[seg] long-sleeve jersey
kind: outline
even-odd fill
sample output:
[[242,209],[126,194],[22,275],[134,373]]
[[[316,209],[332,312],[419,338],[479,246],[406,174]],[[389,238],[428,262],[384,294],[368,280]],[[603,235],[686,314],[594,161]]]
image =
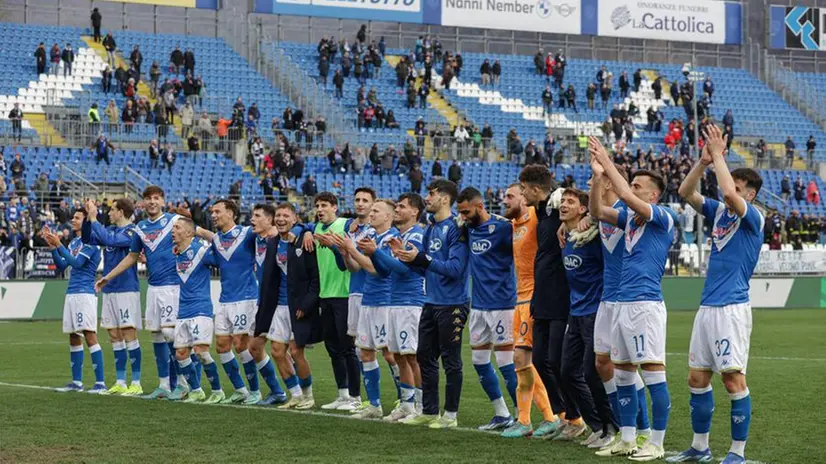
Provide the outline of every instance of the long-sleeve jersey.
[[[130,252],[130,247],[135,234],[135,224],[129,224],[123,227],[112,225],[106,227],[97,222],[84,221],[81,231],[81,240],[88,245],[97,246],[103,246],[103,275],[107,274],[119,264]],[[139,284],[137,266],[133,266],[113,279],[101,290],[106,294],[114,293],[139,292]]]
[[176,277],[180,286],[180,294],[178,319],[186,319],[200,316],[213,317],[213,306],[211,298],[210,287],[211,274],[210,267],[218,267],[217,258],[210,245],[202,240],[195,238],[185,250],[179,250],[178,254],[171,253],[175,264]]
[[83,243],[79,237],[75,237],[69,244],[68,248],[63,246],[52,250],[52,256],[58,269],[62,272],[67,268],[71,266],[72,270],[68,283],[67,294],[95,294],[94,287],[97,269],[101,258],[100,251],[97,247],[89,245]]
[[[381,272],[390,271],[391,285],[390,305],[396,307],[405,307],[409,306],[420,307],[424,304],[424,277],[420,271],[398,260],[391,251],[382,249],[377,251],[373,257],[373,262]],[[424,230],[419,225],[415,225],[400,235],[405,249],[415,248],[419,252],[423,251]]]
[[171,230],[179,215],[168,213],[164,213],[155,220],[146,219],[139,222],[135,230],[130,251],[136,253],[144,252],[146,259],[149,285],[158,286],[178,285],[180,280],[176,274],[175,256],[172,251],[173,245]]
[[465,305],[469,302],[468,281],[468,247],[467,240],[461,229],[457,224],[454,216],[450,216],[444,220],[430,224],[425,230],[423,246],[426,253],[425,257],[429,262],[425,275],[425,303],[437,306],[448,306]]
[[469,258],[472,287],[472,309],[477,310],[493,310],[514,309],[516,302],[516,284],[513,251],[513,225],[506,219],[492,214],[490,219],[475,227],[468,227],[468,237],[471,253]]

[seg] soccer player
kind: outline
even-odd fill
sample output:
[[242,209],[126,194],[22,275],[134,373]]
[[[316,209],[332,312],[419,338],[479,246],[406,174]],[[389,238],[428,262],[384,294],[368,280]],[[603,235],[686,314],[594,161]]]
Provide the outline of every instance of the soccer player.
[[353,417],[368,419],[373,418],[381,418],[383,414],[380,398],[380,379],[379,366],[376,360],[376,350],[381,349],[389,356],[393,356],[387,349],[387,312],[390,305],[390,295],[393,290],[389,270],[376,268],[372,257],[379,250],[386,250],[389,254],[389,241],[398,234],[398,230],[392,227],[395,204],[389,200],[378,200],[372,205],[369,217],[371,226],[375,229],[376,235],[375,239],[364,238],[356,244],[348,238],[336,237],[336,243],[348,270],[356,272],[362,269],[368,272],[363,286],[364,296],[359,316],[358,331],[356,344],[360,350],[363,369],[365,390],[370,404]]
[[[218,400],[223,403],[233,403],[256,404],[261,400],[256,363],[248,349],[250,328],[254,321],[257,308],[258,288],[255,270],[256,236],[251,227],[237,225],[235,221],[239,214],[239,208],[233,200],[222,199],[215,202],[211,208],[212,220],[218,230],[217,234],[199,227],[196,233],[212,245],[220,271],[221,287],[218,309],[215,314],[215,322],[216,348],[223,367],[235,390],[231,397]],[[250,385],[248,391],[240,372],[240,368],[233,352],[233,348],[240,354],[245,375]],[[218,395],[212,395],[209,400],[215,400]]]
[[469,266],[473,289],[469,326],[473,364],[482,385],[494,408],[494,416],[488,424],[479,427],[480,430],[498,430],[508,428],[514,421],[502,395],[498,378],[491,364],[491,348],[495,353],[497,364],[505,380],[506,388],[516,406],[517,379],[513,362],[514,337],[513,330],[514,309],[516,302],[516,289],[513,250],[513,225],[504,218],[489,214],[485,209],[482,194],[475,188],[469,187],[462,190],[457,199],[457,211],[465,222],[470,246]]
[[[315,404],[312,392],[312,379],[310,366],[304,352],[305,346],[322,341],[322,328],[319,311],[319,275],[315,251],[309,252],[299,247],[300,237],[290,233],[297,221],[295,207],[289,203],[282,203],[277,206],[275,221],[279,236],[269,240],[261,283],[261,305],[273,313],[267,337],[272,343],[272,355],[291,395],[290,401],[278,407],[284,409],[294,408],[300,410],[311,409]],[[288,346],[290,355],[286,354]],[[274,311],[269,310],[275,305]]]
[[[324,333],[325,346],[330,357],[338,391],[337,399],[330,403],[322,406],[322,409],[343,409],[352,410],[361,406],[360,391],[360,364],[357,358],[352,338],[347,334],[348,308],[350,273],[342,270],[337,266],[334,251],[328,247],[321,247],[316,253],[320,278],[320,301]],[[338,217],[338,198],[330,192],[320,192],[314,199],[319,223],[314,224],[314,236],[330,233],[342,236],[346,233],[346,219]]]
[[268,334],[276,307],[263,308],[260,303],[261,282],[263,282],[264,266],[268,247],[267,239],[279,236],[275,223],[276,210],[271,204],[255,204],[251,220],[253,233],[255,234],[255,274],[259,289],[258,305],[252,330],[252,337],[249,347],[259,373],[270,389],[270,394],[259,402],[260,405],[277,405],[287,402],[287,398],[276,377],[276,367],[272,360],[265,351]]
[[177,362],[170,362],[170,355],[173,350],[174,332],[180,296],[179,284],[180,280],[175,269],[175,256],[172,252],[173,244],[171,232],[173,226],[180,216],[162,210],[165,200],[165,193],[161,187],[152,185],[146,188],[142,196],[148,218],[139,222],[135,230],[129,254],[116,266],[98,281],[95,286],[96,290],[102,289],[113,279],[137,264],[141,253],[145,254],[149,285],[146,296],[145,326],[151,333],[159,380],[159,386],[144,399],[161,399],[170,397],[174,388],[174,397],[179,399],[186,395],[188,389],[184,382],[177,382]]
[[[103,289],[102,318],[101,326],[107,329],[114,352],[116,379],[116,384],[108,390],[108,394],[120,394],[130,396],[138,396],[144,394],[140,383],[142,354],[136,331],[142,329],[139,283],[137,273],[137,266],[133,266]],[[81,240],[85,243],[94,246],[103,246],[104,274],[110,272],[128,253],[135,233],[133,224],[131,219],[134,213],[134,204],[131,199],[121,198],[114,202],[109,212],[109,218],[112,225],[105,227],[97,221],[98,210],[94,201],[90,200],[86,202],[87,217],[82,226]],[[126,381],[127,361],[132,367],[132,383],[127,387]]]
[[[509,186],[504,195],[505,217],[511,220],[514,228],[513,237],[513,250],[517,281],[517,304],[514,311],[514,362],[518,385],[517,390],[518,420],[502,433],[502,437],[511,438],[530,436],[538,438],[550,436],[556,432],[561,423],[553,411],[544,385],[531,361],[533,319],[530,313],[530,302],[534,287],[534,266],[537,248],[537,218],[534,208],[529,208],[522,194],[520,184],[516,183]],[[531,427],[531,410],[532,402],[536,402],[543,415],[543,421],[535,431]]]
[[94,286],[94,280],[101,257],[99,248],[83,243],[80,238],[81,227],[88,214],[85,210],[79,209],[74,212],[71,221],[72,230],[75,236],[69,244],[68,248],[62,245],[59,237],[48,229],[43,229],[42,236],[50,246],[53,259],[59,271],[63,272],[68,266],[72,268],[64,301],[63,324],[63,332],[69,336],[72,381],[56,391],[63,392],[83,391],[82,374],[84,356],[83,343],[84,338],[90,353],[96,380],[89,393],[101,394],[105,392],[103,355],[97,337],[97,299]]
[[[372,257],[377,268],[391,270],[391,300],[387,315],[388,350],[398,362],[400,374],[401,403],[399,408],[393,410],[384,420],[394,422],[409,418],[413,419],[421,410],[421,375],[416,356],[418,345],[418,329],[424,298],[424,275],[417,269],[413,269],[384,250],[377,250]],[[392,251],[405,249],[418,252],[423,250],[423,229],[418,224],[418,220],[424,210],[424,202],[418,194],[406,193],[401,195],[395,205],[394,223],[400,235],[388,241]]]
[[[196,227],[190,218],[180,217],[174,223],[171,236],[174,242],[173,255],[176,265],[176,273],[179,279],[180,298],[178,315],[174,331],[174,343],[177,361],[181,371],[189,383],[187,394],[180,398],[170,397],[170,399],[181,400],[188,403],[201,402],[217,403],[224,397],[217,368],[209,350],[212,341],[214,328],[213,317],[213,306],[210,293],[211,268],[218,268],[218,259],[210,244],[195,237]],[[200,385],[201,380],[190,357],[192,349],[198,357],[211,384],[211,394],[208,400]]]
[[602,246],[597,238],[598,230],[595,224],[581,232],[577,228],[587,213],[588,203],[588,194],[579,190],[569,188],[564,190],[559,210],[561,219],[570,233],[563,250],[563,259],[570,288],[571,306],[568,329],[565,333],[561,373],[563,385],[571,399],[592,431],[592,442],[586,444],[598,449],[610,442],[618,430],[614,422],[610,405],[604,388],[596,369],[594,350],[594,328],[596,317],[603,291],[603,265]]
[[[452,428],[459,426],[457,418],[463,381],[461,352],[462,336],[468,313],[468,275],[467,262],[468,250],[467,241],[450,210],[458,195],[456,184],[446,179],[437,179],[430,183],[425,201],[426,211],[432,215],[424,234],[423,251],[403,249],[395,252],[400,260],[425,270],[425,301],[418,327],[419,343],[417,358],[422,378],[422,414],[403,420],[406,425],[424,425],[436,429]],[[446,380],[445,392],[444,415],[439,416],[439,360],[441,356]]]
[[570,307],[569,289],[565,274],[560,244],[557,233],[561,225],[558,208],[562,189],[556,189],[549,170],[543,165],[528,165],[519,174],[519,180],[526,203],[535,210],[537,217],[537,252],[535,260],[535,287],[530,306],[530,313],[534,320],[532,359],[548,392],[552,407],[564,424],[553,435],[562,433],[567,427],[572,429],[566,433],[569,439],[585,432],[586,426],[577,410],[565,401],[559,384],[564,335],[567,325]]
[[[708,442],[714,403],[711,382],[712,372],[720,373],[731,400],[731,427],[732,445],[723,462],[729,464],[745,462],[744,452],[751,418],[751,400],[745,377],[748,357],[752,318],[749,297],[749,282],[759,257],[763,235],[764,218],[752,204],[762,185],[762,179],[756,171],[745,167],[729,172],[724,156],[726,148],[726,138],[716,126],[710,125],[706,131],[707,144],[701,158],[690,172],[679,189],[680,195],[699,213],[713,221],[712,246],[707,275],[699,309],[695,317],[689,351],[689,378],[691,419],[694,436],[691,448],[667,460],[671,462],[707,462],[713,460]],[[713,164],[723,196],[723,202],[701,196],[696,190],[705,169]]]
[[[624,228],[615,226],[606,222],[599,222],[599,230],[603,248],[603,294],[594,325],[594,349],[596,361],[596,367],[611,405],[615,421],[619,419],[620,407],[617,396],[617,388],[614,376],[614,367],[611,361],[611,334],[614,328],[612,323],[619,293],[623,260],[625,256],[624,235]],[[637,446],[643,446],[650,434],[647,400],[645,392],[645,385],[639,374],[635,371],[634,378],[637,391],[639,408],[637,416]],[[603,178],[601,202],[603,206],[622,210],[626,206],[615,193],[610,180]],[[602,432],[598,437],[591,436],[587,447],[592,448],[606,446],[621,438],[618,434],[612,437]],[[626,182],[628,180],[624,170],[617,170]],[[591,179],[588,185],[593,188]]]
[[[347,234],[355,244],[364,238],[375,238],[375,231],[370,224],[369,217],[372,206],[376,199],[376,194],[374,190],[368,187],[358,187],[354,193],[354,206],[356,218],[347,221],[346,227]],[[350,273],[350,285],[348,301],[348,307],[347,334],[353,337],[357,336],[358,319],[363,295],[362,291],[366,274],[365,270]]]
[[[664,189],[663,178],[653,172],[638,169],[632,177],[630,187],[620,175],[608,154],[596,138],[590,137],[589,148],[592,154],[592,195],[590,199],[591,213],[600,221],[624,228],[626,254],[623,263],[618,301],[615,311],[611,343],[620,412],[621,440],[613,445],[597,452],[598,456],[628,455],[633,461],[650,461],[664,457],[663,443],[670,407],[670,399],[665,376],[666,311],[662,295],[661,282],[673,234],[674,212],[657,204]],[[653,423],[650,440],[638,449],[636,441],[636,422],[639,399],[634,379],[638,364],[642,366],[642,377],[649,390],[652,400]],[[618,210],[602,205],[602,179],[605,174],[608,178],[619,198],[628,205],[626,209]]]

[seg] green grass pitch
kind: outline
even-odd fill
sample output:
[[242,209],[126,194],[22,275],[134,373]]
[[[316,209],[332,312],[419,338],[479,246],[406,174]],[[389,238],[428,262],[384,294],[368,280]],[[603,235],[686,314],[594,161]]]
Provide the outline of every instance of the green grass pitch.
[[[471,462],[476,463],[567,462],[610,462],[575,444],[524,439],[508,440],[474,430],[493,415],[471,365],[469,347],[465,351],[465,374],[459,418],[460,430],[437,431],[401,425],[348,419],[347,414],[286,412],[260,407],[194,405],[82,394],[59,394],[42,387],[62,386],[69,378],[67,341],[59,322],[0,323],[0,463],[95,463],[274,462]],[[826,311],[820,310],[755,310],[748,377],[754,408],[747,455],[751,461],[783,463],[821,462],[816,436],[823,423],[823,382],[826,365]],[[686,380],[688,344],[694,312],[671,312],[668,323],[668,379],[673,400],[665,446],[670,453],[689,446],[691,437]],[[718,378],[714,382],[716,405],[711,442],[715,457],[722,458],[729,447],[729,400]],[[326,352],[320,344],[307,352],[313,368],[314,392],[318,407],[334,398],[335,388]],[[148,392],[156,386],[154,361],[147,333],[142,332],[144,388]],[[382,392],[387,413],[395,393],[382,360]],[[113,357],[105,333],[101,333],[108,383],[113,382]],[[84,376],[88,388],[93,377],[87,353]],[[534,425],[541,420],[535,410]],[[222,384],[232,390],[226,377]]]

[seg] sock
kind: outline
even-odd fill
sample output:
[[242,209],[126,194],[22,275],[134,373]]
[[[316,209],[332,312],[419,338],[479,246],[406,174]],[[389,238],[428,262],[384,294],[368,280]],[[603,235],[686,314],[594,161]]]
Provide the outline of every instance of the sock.
[[220,379],[216,364],[208,351],[199,354],[204,371],[210,384],[212,392],[221,391]]
[[232,350],[224,353],[219,353],[219,358],[228,377],[236,391],[242,389],[246,389],[244,381],[240,374],[240,367]]
[[380,406],[380,374],[378,361],[372,361],[363,363],[364,369],[364,375],[363,373],[365,390],[371,405],[378,407]]
[[417,407],[417,409],[420,409],[422,405],[422,396],[423,394],[422,389],[417,387],[414,390],[415,399],[415,403]]
[[179,379],[178,364],[175,355],[176,350],[175,350],[173,342],[167,342],[169,363],[169,377],[170,389],[172,390],[176,389]]
[[638,398],[638,412],[636,422],[637,424],[638,434],[645,435],[650,434],[650,428],[648,404],[645,392],[645,384],[638,372],[635,372],[635,386],[637,390]]
[[303,394],[308,396],[312,396],[312,375],[309,375],[305,378],[299,378],[299,384],[301,388]]
[[530,425],[531,421],[531,407],[533,399],[534,381],[534,373],[531,366],[527,366],[514,371],[518,379],[517,396],[518,421],[523,425]]
[[249,385],[249,390],[252,392],[258,392],[260,388],[259,384],[256,364],[252,356],[249,352],[249,350],[244,350],[240,354],[244,371]]
[[499,370],[505,381],[506,388],[513,402],[514,406],[517,406],[517,395],[516,393],[518,382],[513,361],[513,351],[496,351],[495,356]]
[[291,376],[283,378],[287,389],[293,397],[302,395],[302,391],[299,383],[299,379],[296,374],[292,374]]
[[130,341],[126,343],[126,347],[128,354],[129,362],[131,366],[132,380],[132,384],[140,384],[141,376],[142,353],[139,341],[137,340]]
[[635,442],[636,438],[636,421],[638,409],[638,397],[634,379],[637,373],[617,369],[615,372],[615,379],[617,387],[617,393],[620,410],[618,420],[619,418],[621,436],[622,440],[627,443]]
[[[343,399],[350,398],[349,393],[349,388],[339,388],[338,391],[338,398]],[[363,373],[362,371],[362,375],[363,377]]]
[[96,383],[102,383],[105,381],[104,376],[104,363],[103,356],[101,348],[99,344],[96,344],[89,347],[90,356],[96,381]]
[[535,366],[531,365],[531,369],[534,377],[533,398],[533,401],[541,411],[543,416],[543,420],[550,422],[554,422],[559,419],[554,412],[548,396],[547,390]]
[[472,355],[474,367],[479,377],[480,382],[484,391],[492,402],[502,397],[499,380],[490,361],[490,350],[473,350]]
[[199,379],[199,383],[200,385],[200,380],[202,377],[203,366],[199,359],[197,355],[193,352],[190,356],[191,361],[192,361],[195,372],[195,376]]
[[113,342],[112,345],[114,356],[116,376],[117,385],[125,386],[126,382],[127,353],[126,348],[126,343],[122,341]]
[[642,375],[651,395],[652,401],[652,431],[650,440],[652,444],[663,447],[664,436],[667,425],[671,405],[670,400],[670,395],[666,381],[666,376],[664,371],[643,371]]
[[279,396],[285,394],[277,380],[275,368],[273,363],[269,356],[265,356],[263,360],[256,364],[262,378],[270,389],[272,395]]
[[178,361],[179,368],[182,373],[187,379],[187,381],[192,390],[196,390],[200,389],[200,378],[196,377],[195,367],[190,357]]
[[406,403],[415,404],[415,392],[412,386],[405,383],[400,383],[401,397],[401,402]]
[[690,388],[690,409],[692,429],[694,434],[693,437],[692,448],[699,451],[703,451],[709,448],[709,435],[714,407],[714,399],[711,385],[704,388]]
[[83,345],[70,345],[70,361],[72,380],[77,384],[82,385],[82,376],[84,357]]
[[388,364],[397,392],[397,399],[401,400],[402,398],[401,386],[399,370],[398,364]]
[[620,408],[617,391],[617,387],[616,383],[615,378],[612,377],[609,381],[603,382],[604,389],[608,398],[611,407],[616,417],[619,418]]
[[152,333],[153,343],[153,348],[158,374],[160,384],[159,387],[169,390],[170,389],[169,368],[169,348],[167,344],[163,339],[162,334],[155,332]]
[[729,451],[743,457],[750,424],[752,405],[749,391],[747,387],[743,392],[734,393],[729,395],[731,400],[731,424],[732,444]]

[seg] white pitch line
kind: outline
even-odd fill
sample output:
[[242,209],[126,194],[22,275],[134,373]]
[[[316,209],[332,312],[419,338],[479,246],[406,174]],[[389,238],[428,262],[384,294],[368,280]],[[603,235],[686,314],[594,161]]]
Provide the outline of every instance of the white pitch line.
[[[773,357],[753,356],[749,356],[749,360],[777,361],[809,362],[826,362],[826,358],[812,358],[790,357]],[[668,352],[670,353],[666,353],[667,356],[688,357],[688,353],[672,353]]]
[[[279,409],[271,407],[252,405],[218,404],[190,403],[178,403],[181,404],[190,404],[198,406],[235,408],[240,409],[252,409],[271,412],[282,413],[290,413],[300,415],[307,415],[321,417],[328,417],[349,420],[358,420],[363,421],[366,419],[358,419],[350,415],[329,413],[321,411],[309,410],[301,411],[289,409]],[[55,387],[4,382],[0,382],[0,386],[38,390],[54,391]],[[499,432],[481,431],[475,428],[461,427],[456,427],[449,430],[452,431],[492,435],[499,435]],[[367,421],[398,426],[402,426],[405,424],[395,423],[389,423],[379,419],[371,419]],[[745,464],[768,464],[760,461],[747,460]],[[130,399],[141,399],[138,397],[116,396],[111,397]],[[667,451],[666,455],[670,456],[678,454],[678,451]],[[719,463],[723,459],[718,459]]]

